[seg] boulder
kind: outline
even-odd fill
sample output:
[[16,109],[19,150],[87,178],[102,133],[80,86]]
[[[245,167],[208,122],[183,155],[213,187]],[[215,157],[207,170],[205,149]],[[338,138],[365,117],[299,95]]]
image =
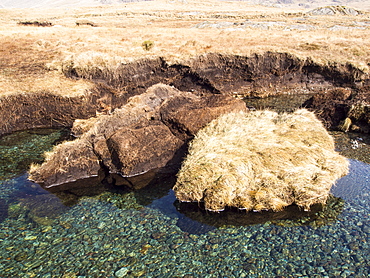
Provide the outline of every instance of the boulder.
[[184,142],[171,133],[170,129],[165,125],[161,123],[152,124],[148,123],[148,125],[140,128],[134,128],[131,126],[117,130],[114,134],[107,139],[107,146],[110,151],[110,157],[116,171],[126,176],[138,175],[146,172],[151,169],[162,168],[173,158],[174,154],[184,143]]
[[[56,186],[82,179],[97,177],[112,184],[125,185],[136,189],[141,188],[150,183],[159,173],[174,173],[179,167],[186,150],[188,141],[202,128],[212,120],[227,112],[247,110],[245,103],[230,96],[209,94],[201,97],[189,92],[182,92],[168,85],[158,84],[149,88],[145,93],[130,98],[127,103],[110,114],[97,116],[87,120],[76,120],[72,130],[77,139],[73,141],[63,143],[55,147],[53,151],[47,155],[44,163],[40,166],[31,168],[29,178],[47,188],[53,187],[54,191]],[[147,172],[143,180],[138,177]]]
[[325,204],[331,187],[337,179],[348,173],[348,160],[334,151],[334,141],[322,124],[313,113],[303,109],[290,114],[280,114],[270,111],[256,111],[247,113],[243,112],[226,114],[213,121],[198,133],[190,144],[187,158],[183,163],[174,189],[177,199],[184,202],[203,202],[206,209],[212,211],[220,211],[228,207],[234,207],[247,210],[266,210],[279,211],[290,205],[295,204],[307,210],[314,204]]

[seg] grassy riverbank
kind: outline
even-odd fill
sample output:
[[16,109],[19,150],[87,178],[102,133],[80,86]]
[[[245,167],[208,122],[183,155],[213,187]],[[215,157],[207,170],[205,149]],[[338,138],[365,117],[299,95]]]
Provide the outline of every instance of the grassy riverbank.
[[[49,91],[64,95],[78,94],[92,86],[89,81],[75,80],[64,77],[61,68],[64,60],[71,56],[87,52],[87,56],[101,53],[114,58],[114,62],[127,62],[146,57],[160,56],[171,62],[182,61],[200,54],[212,52],[227,54],[247,55],[269,51],[288,52],[300,57],[310,57],[315,61],[324,64],[336,62],[341,63],[350,63],[368,73],[370,60],[369,14],[365,11],[358,15],[335,15],[331,16],[309,15],[309,9],[287,9],[252,5],[245,2],[203,1],[188,1],[184,3],[159,0],[86,8],[54,9],[0,9],[0,38],[2,42],[0,49],[0,94],[19,92]],[[53,27],[40,27],[19,24],[19,22],[50,22]],[[76,22],[84,20],[92,22],[97,26],[83,25],[77,26]],[[151,47],[143,47],[144,41],[152,43]]]

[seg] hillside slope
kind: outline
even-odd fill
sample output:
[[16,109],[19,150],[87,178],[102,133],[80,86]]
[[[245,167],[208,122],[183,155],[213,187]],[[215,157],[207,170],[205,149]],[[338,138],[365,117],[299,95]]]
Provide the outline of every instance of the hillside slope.
[[32,1],[24,0],[0,0],[0,8],[58,8],[81,7],[89,7],[102,5],[109,4],[115,4],[129,2],[136,2],[138,1],[126,0],[81,0],[77,1],[71,0],[36,0]]
[[[68,0],[37,0],[33,1],[23,0],[0,0],[0,8],[60,8],[83,7],[89,7],[125,3],[131,2],[152,1],[150,0],[82,0],[78,1]],[[239,0],[247,3],[279,8],[302,8],[306,9],[329,5],[344,5],[365,10],[370,10],[370,0],[324,0],[326,1],[313,0],[309,1],[299,0]],[[181,3],[186,5],[190,1],[184,0],[167,0],[169,4],[176,2]]]

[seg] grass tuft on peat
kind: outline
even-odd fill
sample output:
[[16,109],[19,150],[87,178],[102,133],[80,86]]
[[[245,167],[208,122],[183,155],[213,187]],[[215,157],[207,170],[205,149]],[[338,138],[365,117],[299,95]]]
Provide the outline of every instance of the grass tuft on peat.
[[314,114],[304,109],[300,109],[291,114],[285,113],[280,114],[270,111],[257,111],[246,113],[232,113],[224,115],[213,121],[205,128],[201,130],[190,144],[189,153],[178,174],[178,179],[174,189],[178,200],[187,202],[191,201],[204,202],[206,210],[215,211],[221,211],[228,207],[235,207],[249,211],[254,210],[259,211],[263,210],[280,211],[291,204],[295,204],[308,211],[313,204],[326,204],[330,189],[337,179],[347,174],[348,170],[348,160],[334,151],[334,141]]

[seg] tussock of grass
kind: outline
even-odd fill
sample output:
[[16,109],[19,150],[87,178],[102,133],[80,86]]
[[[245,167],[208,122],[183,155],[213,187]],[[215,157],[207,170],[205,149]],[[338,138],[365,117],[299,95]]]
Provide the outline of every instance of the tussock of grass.
[[115,56],[111,56],[107,54],[99,52],[91,51],[86,51],[88,52],[83,52],[78,55],[73,55],[65,59],[65,60],[62,64],[62,72],[67,76],[74,76],[74,75],[88,79],[97,78],[106,78],[108,75],[111,76],[124,59]]
[[181,201],[204,201],[207,210],[218,211],[223,210],[227,205],[248,210],[269,210],[278,211],[294,203],[307,210],[314,204],[318,203],[325,204],[331,187],[336,180],[348,173],[348,160],[334,151],[334,141],[314,114],[302,108],[291,114],[280,114],[270,111],[258,111],[247,113],[233,113],[224,115],[210,123],[207,127],[200,131],[190,145],[189,154],[183,164],[178,176],[178,180],[174,188],[177,198]]

